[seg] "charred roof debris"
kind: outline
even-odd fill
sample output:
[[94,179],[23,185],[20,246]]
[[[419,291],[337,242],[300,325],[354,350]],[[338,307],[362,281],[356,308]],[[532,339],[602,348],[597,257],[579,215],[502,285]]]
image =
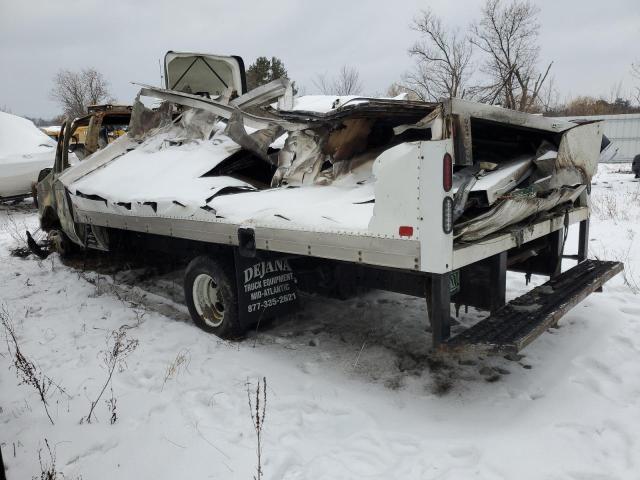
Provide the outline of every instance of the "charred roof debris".
[[[133,107],[128,136],[129,148],[149,153],[158,152],[169,146],[180,146],[186,149],[205,143],[224,146],[222,155],[218,152],[211,159],[211,166],[193,179],[211,178],[226,179],[207,190],[196,207],[223,215],[223,210],[209,204],[216,196],[304,186],[350,185],[355,188],[376,182],[373,165],[383,152],[403,143],[419,141],[435,141],[458,134],[453,177],[455,241],[474,241],[531,217],[572,204],[588,186],[597,166],[599,148],[593,148],[602,138],[598,122],[577,125],[454,99],[433,103],[395,99],[379,99],[360,97],[303,97],[294,103],[290,81],[279,79],[235,98],[228,89],[216,99],[188,93],[143,85]],[[162,210],[163,198],[137,198],[111,198],[111,205],[158,202],[157,214],[168,213]],[[152,97],[162,102],[158,108],[148,109],[140,100],[140,96]],[[189,198],[168,198],[167,208],[190,204]],[[288,205],[284,202],[276,216],[287,218]],[[95,168],[101,168],[113,159],[95,162]],[[361,203],[376,203],[371,189],[371,199],[359,199]],[[86,191],[76,193],[88,199]],[[168,189],[162,196],[171,196]],[[102,198],[98,191],[91,193]]]

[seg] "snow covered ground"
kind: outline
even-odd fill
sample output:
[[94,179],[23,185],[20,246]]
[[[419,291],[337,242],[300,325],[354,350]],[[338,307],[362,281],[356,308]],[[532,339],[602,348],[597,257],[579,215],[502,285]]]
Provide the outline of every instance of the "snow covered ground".
[[[33,387],[19,384],[3,341],[0,351],[0,442],[10,480],[40,476],[39,449],[45,466],[52,462],[44,442],[46,438],[56,458],[56,470],[69,478],[86,479],[251,479],[256,473],[256,440],[248,406],[247,383],[254,389],[259,378],[266,377],[268,387],[262,458],[265,479],[299,480],[304,479],[632,479],[640,476],[640,187],[624,165],[603,165],[594,181],[590,254],[626,262],[626,276],[619,275],[606,285],[604,293],[592,295],[563,318],[558,329],[551,330],[526,349],[522,359],[495,357],[438,358],[430,356],[424,300],[375,291],[346,302],[305,295],[301,310],[238,343],[224,342],[195,328],[180,301],[180,272],[165,272],[148,278],[135,269],[114,274],[64,266],[56,255],[44,261],[10,256],[25,228],[37,229],[36,213],[26,208],[0,206],[0,301],[13,321],[22,353],[65,390],[66,395],[51,387],[47,401],[55,426],[50,423]],[[109,336],[124,325],[127,338],[140,342],[112,379],[118,421],[110,424],[109,387],[96,405],[94,421],[80,423],[108,377],[101,353],[112,346]],[[526,290],[523,274],[508,275],[510,298]],[[463,325],[474,321],[479,315],[472,311],[458,318]],[[572,232],[569,251],[577,247],[576,232]]]

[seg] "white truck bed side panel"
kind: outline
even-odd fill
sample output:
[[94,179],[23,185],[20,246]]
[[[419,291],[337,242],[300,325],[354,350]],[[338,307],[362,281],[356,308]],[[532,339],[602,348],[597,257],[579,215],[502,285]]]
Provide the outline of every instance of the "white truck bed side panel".
[[418,202],[419,180],[420,176],[419,167],[419,157],[421,153],[421,143],[416,142],[400,144],[382,153],[375,161],[373,167],[373,174],[376,179],[374,186],[375,198],[375,203],[373,215],[369,223],[369,232],[399,238],[399,226],[412,226],[414,230],[414,237],[417,238],[419,234],[419,223],[420,211]]

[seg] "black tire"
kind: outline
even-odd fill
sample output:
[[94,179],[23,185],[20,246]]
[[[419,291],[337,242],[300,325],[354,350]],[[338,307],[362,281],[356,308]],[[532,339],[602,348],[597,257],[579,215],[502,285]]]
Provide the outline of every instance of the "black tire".
[[207,256],[198,256],[190,262],[185,272],[184,283],[185,300],[194,323],[201,329],[224,339],[236,339],[245,333],[239,320],[238,304],[235,272],[232,261],[217,260]]

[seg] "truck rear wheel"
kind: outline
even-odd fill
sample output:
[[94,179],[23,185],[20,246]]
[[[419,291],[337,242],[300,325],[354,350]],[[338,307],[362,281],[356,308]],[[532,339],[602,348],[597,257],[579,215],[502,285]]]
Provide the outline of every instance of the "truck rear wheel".
[[184,285],[185,299],[192,318],[197,326],[224,339],[233,339],[238,337],[244,332],[239,321],[237,292],[236,288],[235,275],[232,263],[216,260],[207,256],[200,256],[193,259],[189,264],[185,273]]

